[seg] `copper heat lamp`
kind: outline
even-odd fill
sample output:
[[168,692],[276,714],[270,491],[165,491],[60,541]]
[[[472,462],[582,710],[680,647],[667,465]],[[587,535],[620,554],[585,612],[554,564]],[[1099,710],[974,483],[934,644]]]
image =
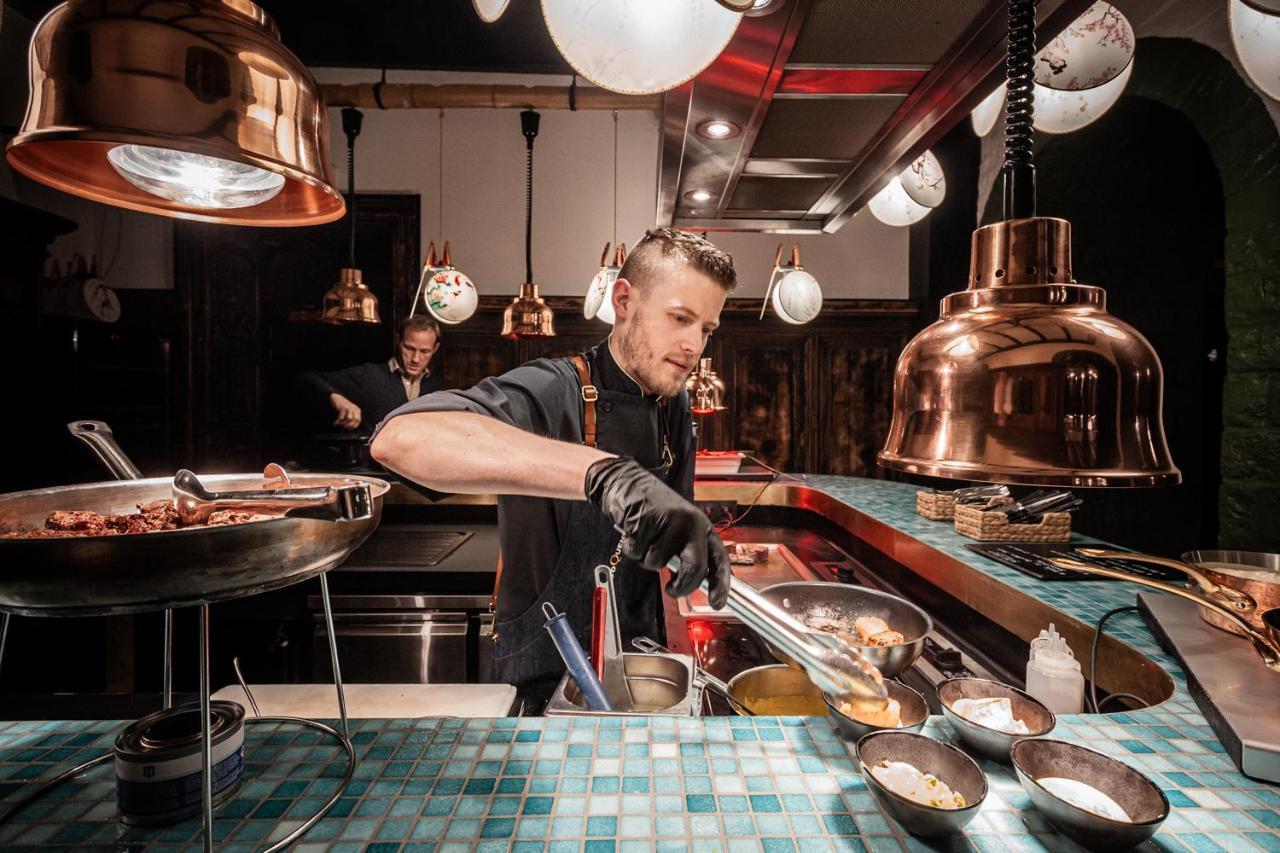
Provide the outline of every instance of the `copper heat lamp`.
[[939,320],[916,336],[901,354],[895,371],[893,416],[887,443],[877,460],[884,467],[909,473],[977,481],[1092,487],[1177,485],[1182,479],[1167,448],[1162,422],[1163,373],[1157,353],[1140,333],[1107,312],[1105,290],[1073,280],[1069,222],[1036,215],[1031,121],[1034,44],[1034,0],[1010,0],[1006,156],[1003,172],[1005,220],[974,231],[968,289],[944,298]]
[[539,129],[540,114],[532,110],[525,110],[520,113],[522,130],[527,146],[527,171],[525,248],[526,270],[525,282],[521,284],[519,294],[504,311],[501,336],[510,339],[555,336],[553,311],[539,296],[537,286],[533,281],[531,266],[531,249],[533,145]]
[[16,171],[45,185],[102,203],[155,214],[212,222],[265,226],[303,226],[330,222],[342,216],[345,207],[329,172],[326,119],[317,84],[305,66],[282,44],[275,23],[249,0],[71,0],[56,7],[37,24],[28,52],[30,97],[21,129],[8,146],[7,161]]
[[342,109],[343,129],[347,137],[348,193],[348,266],[340,269],[339,280],[323,296],[322,321],[336,324],[360,323],[377,325],[381,322],[377,297],[362,280],[362,271],[356,267],[355,255],[356,241],[356,209],[354,191],[355,179],[354,162],[355,141],[362,128],[362,114],[359,110],[350,107]]
[[686,389],[689,395],[691,410],[695,415],[714,414],[724,410],[723,398],[726,390],[723,382],[711,366],[712,358],[704,357],[699,360],[698,367],[694,370],[686,381]]

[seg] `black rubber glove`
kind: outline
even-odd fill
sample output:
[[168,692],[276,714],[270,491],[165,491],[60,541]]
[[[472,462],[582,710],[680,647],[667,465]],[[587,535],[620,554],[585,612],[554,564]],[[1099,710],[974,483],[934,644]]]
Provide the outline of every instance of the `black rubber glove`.
[[629,457],[612,457],[594,462],[587,471],[584,488],[587,499],[602,511],[623,534],[622,551],[625,556],[639,562],[644,568],[656,571],[662,569],[672,557],[679,557],[679,568],[665,589],[673,597],[685,596],[697,589],[704,579],[708,582],[708,601],[714,609],[721,609],[727,601],[731,576],[731,565],[724,545],[709,519],[700,510]]

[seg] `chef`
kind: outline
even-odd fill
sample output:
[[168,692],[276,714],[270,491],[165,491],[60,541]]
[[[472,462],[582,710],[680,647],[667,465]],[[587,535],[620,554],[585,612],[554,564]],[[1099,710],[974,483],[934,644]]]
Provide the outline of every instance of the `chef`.
[[334,424],[344,430],[357,430],[363,425],[373,428],[391,411],[407,401],[443,388],[443,380],[431,374],[430,363],[440,344],[440,326],[430,317],[412,316],[403,321],[396,339],[395,354],[387,361],[360,364],[337,370],[302,374],[298,379],[320,398],[326,401],[336,414]]
[[496,589],[492,681],[514,684],[531,696],[549,696],[565,668],[545,629],[544,602],[565,613],[584,646],[589,638],[594,567],[614,563],[619,619],[625,646],[636,636],[663,637],[658,572],[674,556],[680,566],[666,587],[671,596],[689,595],[706,579],[712,607],[724,606],[731,571],[725,548],[706,515],[691,503],[694,462],[691,413],[684,384],[716,326],[727,295],[737,285],[731,257],[704,239],[669,227],[650,230],[627,258],[611,294],[617,319],[611,335],[596,347],[572,358],[538,359],[465,390],[436,392],[394,410],[374,435],[371,454],[383,465],[428,488],[449,493],[497,493],[500,551]]

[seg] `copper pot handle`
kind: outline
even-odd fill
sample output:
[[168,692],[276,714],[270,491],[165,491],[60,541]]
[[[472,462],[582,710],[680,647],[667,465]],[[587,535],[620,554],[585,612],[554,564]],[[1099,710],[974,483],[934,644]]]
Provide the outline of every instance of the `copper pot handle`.
[[1213,598],[1199,594],[1179,585],[1135,575],[1120,570],[1066,558],[1052,558],[1048,561],[1058,568],[1077,571],[1098,576],[1127,581],[1181,597],[1213,610],[1231,620],[1252,643],[1266,667],[1273,671],[1280,672],[1280,644],[1259,632],[1232,609]]
[[1202,593],[1239,612],[1253,612],[1256,608],[1256,603],[1252,597],[1242,591],[1215,583],[1197,568],[1181,561],[1136,553],[1115,551],[1089,547],[1075,547],[1078,553],[1091,558],[1122,559],[1153,564],[1175,569],[1184,573],[1199,586]]

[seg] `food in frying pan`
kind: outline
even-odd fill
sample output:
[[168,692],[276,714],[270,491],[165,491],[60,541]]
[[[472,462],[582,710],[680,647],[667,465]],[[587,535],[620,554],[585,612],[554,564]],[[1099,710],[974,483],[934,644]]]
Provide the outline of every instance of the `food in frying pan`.
[[871,646],[888,646],[902,644],[905,640],[902,633],[893,629],[882,619],[873,615],[855,618],[854,629],[855,638],[859,641],[856,645]]
[[957,714],[974,723],[1011,734],[1029,735],[1029,729],[1023,720],[1013,718],[1011,701],[1005,697],[991,697],[987,698],[960,698],[949,706]]
[[125,514],[104,514],[89,510],[56,510],[47,517],[44,528],[0,532],[0,538],[59,538],[133,534],[193,527],[206,527],[239,524],[271,517],[260,513],[242,510],[216,510],[205,523],[188,525],[182,523],[171,500],[162,499],[138,505],[138,512]]
[[853,632],[849,632],[843,623],[832,619],[821,617],[809,617],[805,622],[810,628],[835,635],[847,644],[854,646],[890,646],[904,643],[905,639],[902,633],[892,629],[882,618],[873,616],[863,616],[855,619]]
[[948,785],[932,774],[922,772],[907,762],[884,760],[869,769],[871,774],[889,790],[911,801],[934,808],[949,809],[963,808],[968,804],[960,793],[952,791]]

